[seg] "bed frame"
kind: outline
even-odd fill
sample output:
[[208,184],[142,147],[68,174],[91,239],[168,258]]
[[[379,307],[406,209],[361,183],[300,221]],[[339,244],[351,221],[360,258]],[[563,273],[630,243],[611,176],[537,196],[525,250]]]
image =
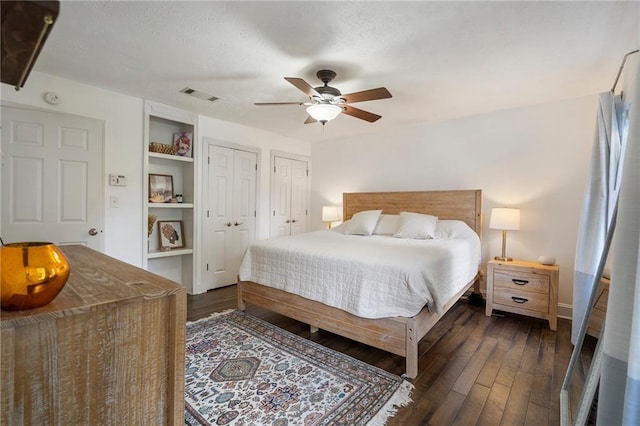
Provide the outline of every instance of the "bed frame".
[[[471,286],[475,284],[475,291],[479,293],[479,273],[463,289],[444,305],[443,313],[439,315],[425,307],[421,312],[412,317],[393,317],[377,319],[362,318],[339,309],[280,290],[249,281],[238,281],[237,289],[238,309],[245,310],[245,302],[257,305],[310,325],[313,332],[320,328],[365,344],[402,356],[406,358],[406,377],[415,378],[418,373],[418,343],[437,322]],[[378,209],[382,209],[384,214],[395,214],[406,211],[435,215],[442,219],[455,219],[465,221],[480,237],[481,233],[481,212],[482,194],[481,190],[454,190],[446,191],[377,192],[373,193],[344,193],[343,198],[343,217],[346,221],[359,211]]]

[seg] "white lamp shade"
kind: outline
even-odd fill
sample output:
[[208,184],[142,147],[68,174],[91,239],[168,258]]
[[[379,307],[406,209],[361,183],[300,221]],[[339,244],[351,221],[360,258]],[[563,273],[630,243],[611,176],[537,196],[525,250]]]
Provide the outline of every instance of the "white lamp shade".
[[322,209],[322,221],[325,222],[332,222],[337,221],[339,220],[338,211],[338,207],[336,206],[323,206]]
[[328,104],[316,104],[308,107],[306,111],[311,117],[318,121],[322,122],[326,122],[332,120],[338,116],[342,112],[342,108],[336,105]]
[[489,226],[490,229],[508,230],[520,230],[520,209],[508,208],[492,208],[491,212],[491,216]]

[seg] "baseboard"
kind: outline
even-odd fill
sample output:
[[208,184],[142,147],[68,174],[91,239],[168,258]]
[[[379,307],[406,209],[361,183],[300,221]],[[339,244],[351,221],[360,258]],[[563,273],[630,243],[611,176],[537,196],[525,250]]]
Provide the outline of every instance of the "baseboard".
[[572,304],[570,304],[558,303],[558,318],[569,319],[567,320],[572,320],[572,311],[573,307]]

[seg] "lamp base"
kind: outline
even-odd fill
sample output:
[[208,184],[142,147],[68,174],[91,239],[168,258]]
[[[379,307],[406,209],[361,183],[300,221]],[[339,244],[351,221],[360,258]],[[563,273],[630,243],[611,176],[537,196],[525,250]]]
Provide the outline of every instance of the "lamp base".
[[500,256],[495,256],[494,259],[500,261],[508,262],[513,261],[513,258]]

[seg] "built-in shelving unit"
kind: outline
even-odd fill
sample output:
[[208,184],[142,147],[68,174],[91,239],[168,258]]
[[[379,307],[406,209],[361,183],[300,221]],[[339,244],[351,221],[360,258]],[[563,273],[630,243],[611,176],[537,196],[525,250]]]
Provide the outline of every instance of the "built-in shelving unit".
[[[195,187],[196,165],[194,158],[197,154],[196,148],[196,115],[168,106],[148,101],[145,103],[144,126],[144,148],[143,217],[144,223],[143,268],[184,285],[189,293],[193,291],[196,268],[196,253],[194,249],[198,235],[195,231],[197,198]],[[150,183],[149,175],[161,175],[170,176],[173,184],[172,199],[165,202],[151,202],[149,189]],[[191,146],[190,153],[173,154],[164,152],[152,152],[151,148],[152,144],[160,144],[168,150],[173,146],[176,135],[185,132],[191,135]],[[164,239],[165,247],[161,245],[159,221],[168,221],[175,227],[178,239],[169,244]],[[151,216],[155,218],[150,235],[148,231]],[[177,194],[182,195],[182,203],[175,199]]]

